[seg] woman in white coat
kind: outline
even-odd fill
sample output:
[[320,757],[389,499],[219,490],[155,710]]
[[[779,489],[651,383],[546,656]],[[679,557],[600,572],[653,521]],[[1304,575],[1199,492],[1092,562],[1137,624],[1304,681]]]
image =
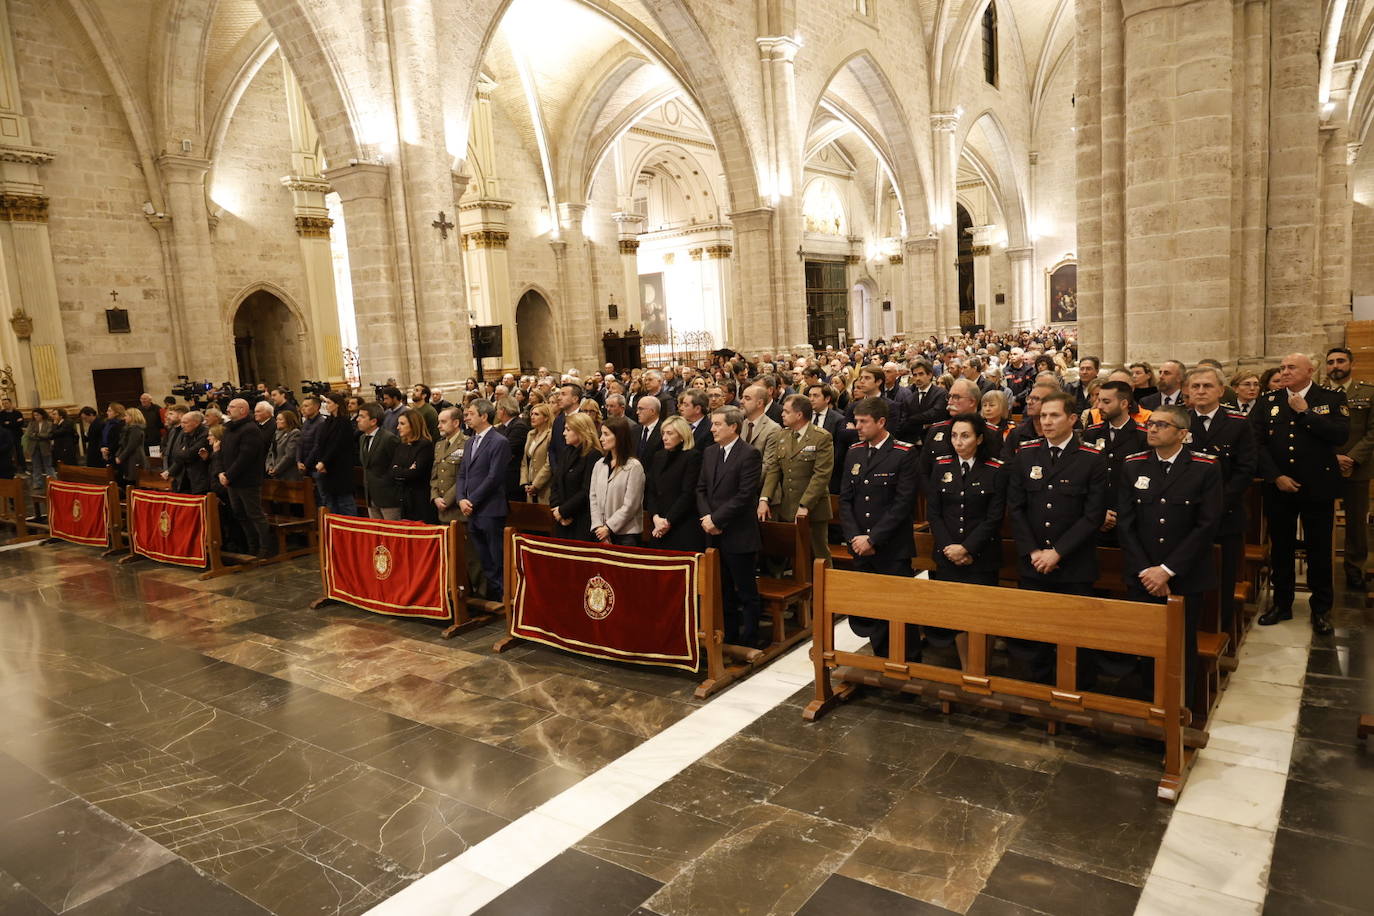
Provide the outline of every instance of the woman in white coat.
[[644,468],[634,455],[629,421],[623,417],[609,417],[600,431],[600,442],[606,456],[595,464],[591,478],[590,497],[592,535],[601,542],[627,546],[639,546],[643,523]]

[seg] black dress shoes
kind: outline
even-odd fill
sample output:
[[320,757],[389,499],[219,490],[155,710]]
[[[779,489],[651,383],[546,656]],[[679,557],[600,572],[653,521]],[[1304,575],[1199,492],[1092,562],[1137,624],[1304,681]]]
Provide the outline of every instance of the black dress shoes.
[[1290,608],[1280,608],[1276,606],[1272,606],[1258,618],[1258,623],[1263,626],[1269,626],[1294,618]]
[[1313,613],[1311,617],[1311,624],[1313,632],[1318,635],[1331,635],[1333,632],[1333,626],[1326,614]]

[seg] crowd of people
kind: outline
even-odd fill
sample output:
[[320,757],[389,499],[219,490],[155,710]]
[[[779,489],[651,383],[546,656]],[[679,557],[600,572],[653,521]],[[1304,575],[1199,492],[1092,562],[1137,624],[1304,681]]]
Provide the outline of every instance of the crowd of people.
[[[718,353],[709,365],[510,374],[484,383],[470,378],[452,400],[422,384],[377,386],[374,398],[340,391],[301,398],[279,387],[254,404],[233,395],[198,409],[171,404],[109,405],[103,422],[87,407],[76,420],[35,410],[21,430],[0,412],[0,427],[23,438],[18,457],[37,479],[61,460],[114,465],[121,480],[135,480],[149,445],[160,445],[164,476],[179,493],[219,493],[240,549],[264,556],[270,549],[259,493],[262,479],[314,480],[320,504],[337,513],[392,519],[467,522],[474,593],[496,598],[503,592],[502,533],[510,501],[547,504],[563,537],[609,544],[720,552],[727,643],[759,645],[759,521],[809,519],[812,556],[830,558],[831,494],[838,495],[840,536],[858,569],[887,575],[912,576],[912,524],[922,494],[936,547],[936,578],[997,585],[1004,524],[1018,546],[1021,588],[1087,594],[1097,578],[1097,546],[1124,550],[1130,596],[1146,602],[1184,595],[1192,633],[1204,591],[1231,596],[1243,557],[1247,491],[1259,476],[1272,546],[1272,601],[1259,622],[1272,623],[1292,615],[1297,523],[1304,527],[1313,629],[1329,633],[1335,583],[1330,562],[1335,500],[1343,500],[1349,519],[1344,560],[1347,585],[1364,589],[1373,386],[1351,380],[1353,356],[1342,347],[1326,353],[1323,384],[1310,357],[1294,353],[1266,371],[1225,374],[1217,360],[1104,367],[1095,356],[1079,354],[1071,331],[1047,329],[829,348],[807,355]],[[1009,659],[1022,676],[1045,680],[1053,670],[1053,647],[1012,640]],[[963,646],[960,635],[927,628],[906,644],[915,656],[925,643]],[[1091,658],[1084,676],[1122,674],[1129,659]],[[859,618],[851,625],[884,653],[888,628]],[[1211,561],[1213,542],[1221,547],[1220,572]]]

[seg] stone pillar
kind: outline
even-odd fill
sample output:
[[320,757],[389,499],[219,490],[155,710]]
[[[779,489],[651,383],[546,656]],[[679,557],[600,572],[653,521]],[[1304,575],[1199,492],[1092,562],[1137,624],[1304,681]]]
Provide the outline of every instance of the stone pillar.
[[958,246],[955,193],[958,152],[955,145],[958,116],[952,112],[939,112],[929,116],[933,137],[933,172],[931,197],[935,215],[932,220],[938,235],[935,283],[936,287],[935,332],[942,337],[959,330],[957,266]]
[[397,125],[399,174],[405,206],[397,211],[398,250],[411,278],[413,301],[404,302],[407,320],[415,326],[414,361],[398,379],[403,383],[422,381],[446,389],[470,373],[473,366],[460,238],[454,231],[458,206],[445,140],[444,107],[440,82],[433,75],[442,71],[432,0],[388,0],[387,9],[391,46],[396,52],[390,56]]
[[1346,62],[1333,68],[1329,111],[1324,114],[1319,139],[1321,150],[1319,177],[1321,211],[1318,260],[1319,280],[1319,300],[1323,317],[1324,337],[1320,351],[1345,342],[1345,325],[1352,319],[1351,270],[1352,207],[1349,184],[1350,173],[1348,111],[1349,82],[1355,63]]
[[992,301],[991,252],[991,232],[995,227],[991,224],[971,227],[965,231],[970,234],[972,241],[972,253],[974,260],[974,286],[975,322],[991,327],[990,313]]
[[[753,353],[770,348],[786,332],[779,328],[779,308],[775,300],[773,279],[774,275],[773,227],[775,212],[770,206],[732,212],[729,216],[734,230],[735,266],[735,300],[740,306],[727,313],[726,340],[721,344],[745,353]],[[800,260],[793,251],[787,256],[798,261],[796,270],[801,271]],[[800,302],[804,321],[805,298],[803,289]]]
[[348,259],[358,336],[359,368],[363,382],[406,377],[409,363],[405,335],[408,329],[402,317],[397,279],[397,254],[391,218],[390,177],[385,165],[357,163],[327,170],[324,175],[339,196],[346,219]]
[[790,5],[779,5],[769,33],[758,39],[763,77],[765,116],[768,123],[773,184],[769,201],[776,214],[772,222],[773,242],[771,249],[774,272],[773,281],[765,291],[768,307],[776,313],[774,333],[765,347],[796,349],[808,346],[803,264],[792,254],[801,248],[802,220],[800,200],[802,165],[799,154],[804,140],[798,135],[795,67],[794,62],[800,44],[791,36],[794,14]]
[[1076,74],[1074,111],[1076,131],[1076,247],[1079,257],[1078,281],[1079,341],[1083,353],[1101,355],[1107,365],[1118,365],[1121,360],[1109,358],[1103,350],[1102,199],[1102,96],[1104,91],[1102,69],[1101,6],[1096,0],[1085,0],[1075,5],[1075,34],[1074,47]]
[[722,346],[727,318],[732,312],[733,292],[733,245],[719,242],[705,247],[705,254],[708,260],[704,272],[709,272],[710,283],[714,285],[717,299],[715,313],[707,312],[707,324],[705,329],[713,334],[714,349]]
[[926,237],[907,239],[904,244],[905,252],[904,266],[905,282],[904,290],[906,303],[897,323],[897,329],[912,337],[923,338],[935,331],[938,321],[937,317],[939,292],[937,280],[939,273],[937,258],[939,243],[938,236],[933,234]]
[[588,244],[582,226],[586,203],[558,203],[559,236],[554,249],[558,259],[560,283],[564,298],[563,307],[557,312],[564,345],[558,350],[564,366],[583,366],[599,362],[601,326],[594,308]]
[[620,318],[609,322],[609,326],[621,332],[632,326],[642,330],[643,325],[642,310],[642,297],[638,276],[638,265],[639,235],[643,227],[644,217],[634,213],[618,212],[612,214],[613,221],[618,225],[617,242],[620,259],[624,292],[620,307]]
[[1034,248],[1029,246],[1020,248],[1007,248],[1006,253],[1009,261],[1011,277],[1010,290],[1012,327],[1016,329],[1036,327],[1045,324],[1044,316],[1038,315],[1035,306],[1034,267]]
[[288,120],[290,125],[292,173],[281,181],[292,194],[296,228],[299,239],[305,281],[311,361],[306,370],[312,379],[318,378],[328,382],[341,382],[343,378],[343,357],[330,237],[331,222],[324,196],[332,189],[320,174],[319,139],[299,86],[289,66],[283,61]]
[[518,367],[518,337],[515,325],[515,304],[510,285],[507,244],[509,239],[506,216],[512,205],[510,201],[479,199],[462,205],[463,245],[465,252],[469,310],[476,315],[476,323],[485,325],[498,324],[502,327],[502,367]]
[[170,242],[177,294],[173,310],[179,312],[187,346],[186,355],[188,361],[180,370],[193,378],[225,379],[237,377],[237,361],[233,350],[232,315],[226,313],[227,304],[219,302],[206,199],[205,178],[210,164],[208,160],[177,156],[162,156],[157,160],[170,219]]

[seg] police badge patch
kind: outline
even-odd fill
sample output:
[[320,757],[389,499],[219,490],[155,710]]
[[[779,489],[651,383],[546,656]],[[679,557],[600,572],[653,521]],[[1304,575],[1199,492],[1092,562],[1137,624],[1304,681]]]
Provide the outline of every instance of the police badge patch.
[[943,483],[951,483],[953,478],[951,473],[947,472],[942,476],[941,481]]
[[1030,479],[1037,480],[1042,479],[1043,475],[1043,471],[1042,467],[1037,465],[1031,467],[1029,475]]
[[1149,477],[1143,476],[1138,476],[1134,485],[1136,489],[1144,490],[1149,488],[1150,482]]
[[861,470],[861,466],[859,463],[855,463],[851,469],[851,474],[855,475],[859,474]]

